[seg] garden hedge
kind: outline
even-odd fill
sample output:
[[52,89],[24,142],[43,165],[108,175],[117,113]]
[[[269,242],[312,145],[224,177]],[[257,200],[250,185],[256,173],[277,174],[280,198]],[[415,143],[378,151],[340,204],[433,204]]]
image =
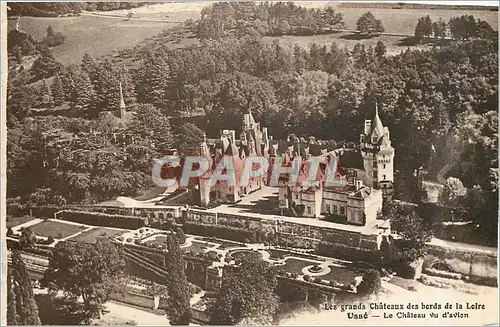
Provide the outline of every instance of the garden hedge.
[[70,221],[91,225],[120,228],[131,229],[135,229],[140,228],[145,226],[145,220],[142,218],[133,216],[115,215],[108,214],[95,212],[77,211],[61,211],[59,218]]

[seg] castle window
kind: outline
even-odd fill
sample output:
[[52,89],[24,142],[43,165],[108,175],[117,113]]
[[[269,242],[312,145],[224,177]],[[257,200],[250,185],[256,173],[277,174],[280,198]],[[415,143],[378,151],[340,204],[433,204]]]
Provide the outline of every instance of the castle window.
[[298,199],[299,197],[298,193],[295,194],[295,199]]
[[385,169],[386,168],[386,164],[383,164],[383,168]]
[[345,208],[341,206],[340,209],[340,213],[341,215],[345,215]]
[[386,175],[383,175],[383,180],[386,180]]
[[377,142],[377,140],[376,136],[373,136],[372,138],[372,142],[375,143]]
[[333,212],[336,213],[337,213],[337,205],[333,205]]
[[311,214],[311,207],[307,206],[307,210],[308,214]]

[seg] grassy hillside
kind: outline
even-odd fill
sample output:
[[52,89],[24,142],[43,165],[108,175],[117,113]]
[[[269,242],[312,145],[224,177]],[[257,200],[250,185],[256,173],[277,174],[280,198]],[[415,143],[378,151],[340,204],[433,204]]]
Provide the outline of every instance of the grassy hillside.
[[[45,35],[47,26],[51,25],[66,36],[66,41],[63,45],[53,48],[53,53],[57,60],[65,64],[72,63],[79,63],[83,54],[87,52],[96,57],[113,53],[121,49],[132,47],[147,39],[160,34],[165,30],[171,28],[188,19],[198,19],[202,8],[210,4],[209,2],[200,2],[196,3],[167,3],[145,6],[131,10],[133,17],[130,21],[125,17],[129,11],[123,10],[101,13],[97,16],[84,15],[79,17],[65,18],[48,18],[22,17],[20,25],[21,30],[32,34],[37,40],[41,40]],[[337,10],[344,14],[344,20],[348,29],[355,29],[357,20],[365,11],[370,11],[383,22],[386,32],[404,35],[412,35],[418,18],[429,14],[434,21],[440,18],[447,21],[452,17],[469,14],[486,21],[496,30],[498,29],[498,12],[485,10],[441,9],[428,9],[350,8],[337,5]],[[303,37],[287,36],[279,38],[280,43],[290,45],[298,44],[306,46],[313,42],[328,44],[335,41],[343,46],[351,47],[359,41],[352,35],[348,33],[336,33],[338,34]],[[375,45],[378,40],[382,40],[386,44],[388,52],[392,54],[399,53],[407,47],[403,37],[383,35],[379,37],[361,41],[368,45]],[[176,36],[174,42],[168,32],[161,37],[156,37],[156,42],[171,48],[195,44],[196,40],[191,34],[189,39]],[[323,2],[299,2],[302,7],[321,7],[335,4]],[[9,30],[15,28],[16,21],[11,19],[8,23]],[[275,38],[267,37],[262,41],[271,43]]]

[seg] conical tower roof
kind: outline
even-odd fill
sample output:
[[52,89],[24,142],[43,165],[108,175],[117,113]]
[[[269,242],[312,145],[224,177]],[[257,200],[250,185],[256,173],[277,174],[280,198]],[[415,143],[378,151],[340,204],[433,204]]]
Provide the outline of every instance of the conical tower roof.
[[378,109],[378,104],[376,104],[376,108],[375,115],[372,125],[372,128],[370,133],[372,137],[375,136],[378,138],[382,137],[384,134],[384,127],[381,120],[379,116]]
[[119,84],[120,101],[120,109],[125,109],[126,107],[126,106],[123,95],[122,85],[121,80]]

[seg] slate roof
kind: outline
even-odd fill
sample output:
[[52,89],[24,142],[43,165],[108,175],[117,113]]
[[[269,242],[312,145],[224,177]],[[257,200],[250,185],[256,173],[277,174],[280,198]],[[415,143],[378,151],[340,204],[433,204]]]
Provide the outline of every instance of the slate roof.
[[352,150],[346,149],[340,157],[338,165],[343,168],[350,168],[364,170],[363,160],[362,156],[360,152],[355,150]]

